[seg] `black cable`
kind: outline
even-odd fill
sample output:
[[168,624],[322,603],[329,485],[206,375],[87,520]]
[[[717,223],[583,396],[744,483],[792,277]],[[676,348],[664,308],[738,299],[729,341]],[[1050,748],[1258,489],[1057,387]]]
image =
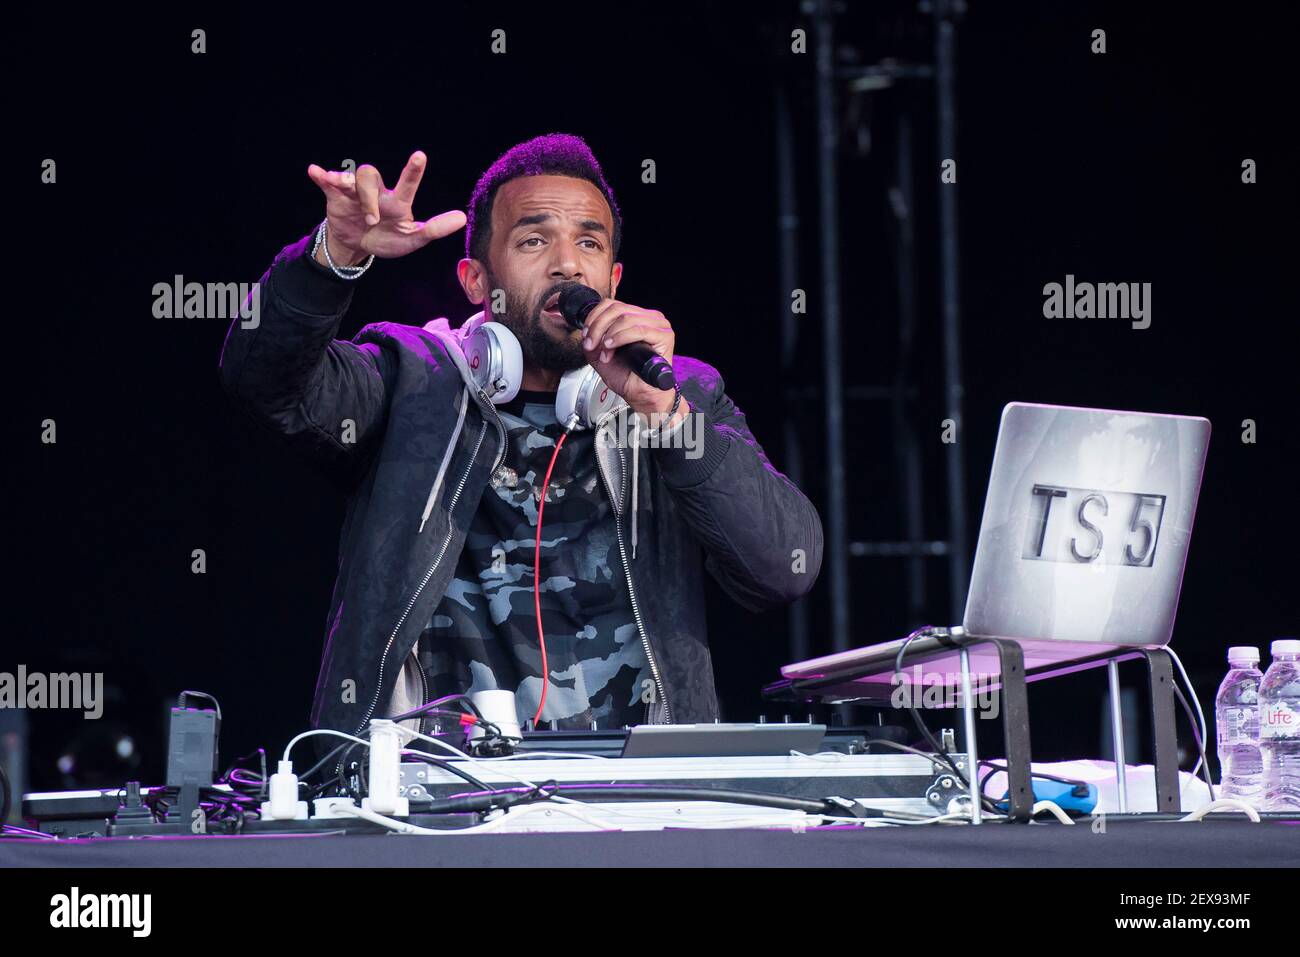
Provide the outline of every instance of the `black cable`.
[[897,751],[925,758],[939,771],[946,773],[944,762],[940,757],[917,748],[882,738],[868,738],[863,740],[866,748],[878,745],[895,749]]
[[[632,803],[641,800],[668,800],[730,803],[804,812],[815,816],[877,818],[899,817],[923,821],[931,819],[932,815],[869,807],[833,798],[819,800],[794,798],[769,793],[710,788],[645,785],[592,785],[588,784],[558,785],[551,781],[530,790],[513,789],[455,796],[434,803],[431,813],[481,811],[518,804],[535,803],[557,797],[572,797],[617,799]],[[505,795],[511,795],[515,798],[507,804],[488,806],[494,801]]]
[[299,776],[300,783],[304,782],[313,774],[320,770],[326,764],[341,752],[351,747],[355,747],[357,743],[350,741],[345,741],[331,751],[311,768]]
[[[916,726],[933,750],[939,754],[960,782],[964,791],[969,792],[970,782],[957,766],[947,751],[934,737],[923,721],[915,704],[915,695],[910,693],[906,697],[909,712]],[[927,625],[916,629],[906,637],[896,656],[894,674],[896,679],[902,679],[902,663],[906,650],[912,641],[919,637],[934,633],[935,627]],[[980,791],[981,807],[992,813],[1000,813],[993,802]]]
[[353,750],[364,745],[358,741],[351,741],[346,743],[344,751],[339,763],[341,770],[339,777],[344,788],[359,803],[368,786],[366,768],[366,762],[362,761],[358,765],[356,776],[359,782],[359,787],[354,788],[351,783],[352,776],[348,771],[348,764]]
[[[199,806],[207,823],[218,823],[231,820],[239,822],[248,814],[259,810],[260,805],[256,798],[250,795],[225,790],[214,785],[199,785]],[[181,788],[173,786],[154,790],[148,797],[141,796],[142,802],[150,810],[154,823],[165,823],[173,804],[167,797],[179,797]]]
[[[1198,747],[1202,773],[1209,789],[1211,801],[1217,800],[1214,786],[1210,776],[1208,759],[1206,755],[1205,746],[1199,730],[1199,724],[1187,700],[1175,681],[1172,686],[1175,695],[1180,703],[1191,726],[1194,739]],[[1181,796],[1182,789],[1180,783],[1179,792]]]
[[[846,810],[838,805],[828,805],[826,800],[788,798],[763,792],[647,785],[614,786],[581,784],[561,785],[548,782],[540,788],[553,786],[552,792],[539,800],[548,798],[557,793],[564,797],[577,794],[590,798],[605,797],[627,799],[697,800],[747,804],[836,816],[846,816]],[[484,809],[462,804],[462,799],[488,798],[508,794],[527,794],[516,788],[494,789],[446,761],[422,755],[410,755],[422,761],[441,768],[460,777],[479,789],[480,793],[455,795],[433,801],[429,807],[421,807],[420,813],[460,812]],[[892,812],[877,812],[888,817]],[[930,815],[917,815],[919,819]]]
[[439,708],[449,703],[458,701],[464,703],[475,716],[482,721],[483,716],[480,710],[467,694],[452,694],[423,704],[407,712],[394,716],[389,719],[395,722],[412,718],[422,715],[432,709]]
[[202,691],[184,690],[178,695],[178,706],[182,708],[187,707],[185,700],[187,696],[203,698],[210,700],[213,704],[217,720],[221,721],[221,711],[220,706],[216,698],[212,695]]
[[264,748],[259,747],[253,751],[233,761],[218,780],[224,783],[230,783],[232,774],[237,770],[247,770],[238,766],[256,755],[260,757],[261,773],[261,781],[259,796],[265,798],[267,785],[268,784],[266,752]]
[[[200,793],[210,793],[222,800],[240,800],[257,803],[257,799],[255,796],[232,790],[227,790],[215,784],[211,785],[200,785],[199,788]],[[181,789],[173,787],[166,790],[170,792],[175,790],[178,794]]]
[[[457,730],[464,728],[464,719],[468,716],[464,712],[438,707],[438,704],[447,699],[440,699],[436,702],[430,702],[416,709],[388,719],[394,723],[417,717],[441,717],[457,719]],[[473,725],[484,729],[485,735],[484,740],[499,739],[504,740],[522,740],[508,738],[498,724],[483,718],[475,707],[473,713]],[[440,730],[438,734],[429,736],[450,736],[454,733]],[[463,698],[463,695],[455,695],[450,698]],[[421,725],[422,732],[424,726],[422,720]]]
[[832,811],[824,800],[794,798],[778,795],[738,790],[647,785],[610,786],[560,785],[556,792],[562,796],[579,796],[589,798],[604,797],[608,798],[701,801],[716,801],[838,816],[846,816],[846,811],[837,807]]
[[[844,809],[825,800],[794,798],[769,793],[724,789],[646,785],[605,785],[575,784],[571,785],[555,785],[552,791],[546,795],[546,799],[557,795],[630,800],[651,800],[709,801],[752,805],[824,815],[847,816]],[[433,802],[435,810],[428,813],[441,813],[440,805],[447,804],[454,810],[463,810],[462,802],[493,798],[509,794],[524,796],[532,792],[511,788],[457,796]]]
[[[934,752],[938,753],[951,770],[968,789],[969,784],[946,750],[934,737],[919,715],[914,700],[914,695],[910,694],[907,697],[909,711],[916,726]],[[896,656],[894,674],[895,678],[902,678],[902,662],[907,648],[915,639],[933,631],[933,626],[921,626],[906,637]]]
[[201,792],[208,792],[208,800],[199,802],[208,823],[220,823],[228,821],[242,821],[249,813],[260,812],[260,806],[255,799],[248,798],[254,803],[245,804],[232,800],[230,794],[218,791],[213,794],[209,788],[202,788]]
[[[227,785],[233,792],[242,794],[259,799],[264,799],[266,795],[267,782],[265,778],[256,775],[247,769],[236,768],[231,771],[229,776],[216,783]],[[245,774],[253,775],[252,779],[246,779],[241,776]]]
[[442,814],[485,813],[527,803],[534,803],[551,800],[558,786],[554,780],[542,784],[520,789],[503,789],[457,795],[431,801],[420,810],[420,814]]
[[[1089,787],[1089,783],[1080,780],[1067,778],[1043,772],[1030,770],[1031,779],[1036,778],[1069,784],[1075,787]],[[979,786],[981,793],[990,778],[999,771],[1007,771],[1007,766],[1003,764],[998,764],[990,760],[980,760],[978,764],[992,768],[979,782]]]
[[[320,794],[329,786],[337,782],[344,784],[347,791],[358,801],[368,786],[365,761],[361,763],[358,775],[361,782],[360,790],[354,791],[347,782],[350,776],[345,769],[352,752],[355,748],[363,746],[362,742],[346,741],[324,757],[300,777],[300,784],[342,752],[338,765],[340,773],[315,788],[312,794]],[[444,762],[440,767],[470,783],[485,790],[490,789],[481,782]],[[427,713],[440,703],[449,699],[440,699],[420,707],[422,712]],[[388,720],[397,721],[416,716],[416,712],[409,712]],[[413,756],[430,763],[436,763],[428,758],[403,750],[401,754]],[[498,730],[492,723],[484,721],[481,726]],[[446,714],[459,717],[460,713],[447,710]],[[454,695],[447,698],[462,698],[467,696]]]
[[[308,793],[309,797],[313,798],[321,796],[332,786],[336,784],[342,784],[344,777],[343,775],[338,775],[325,781],[313,788],[309,789]],[[302,784],[306,782],[299,782]]]
[[[505,734],[498,725],[483,718],[476,718],[474,722],[475,726],[483,728],[488,737],[506,738]],[[424,716],[445,717],[456,718],[459,726],[462,718],[466,717],[464,713],[448,709],[434,708],[430,706],[424,712]]]
[[452,765],[449,761],[422,754],[417,754],[403,750],[402,754],[437,767],[464,780],[468,783],[482,791],[492,791],[492,788],[462,769]]

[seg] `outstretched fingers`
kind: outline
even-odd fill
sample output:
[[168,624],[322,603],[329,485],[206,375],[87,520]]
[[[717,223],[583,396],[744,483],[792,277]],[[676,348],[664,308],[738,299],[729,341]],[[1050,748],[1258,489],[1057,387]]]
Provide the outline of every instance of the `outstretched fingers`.
[[364,215],[366,224],[372,226],[380,223],[380,197],[385,188],[382,178],[377,168],[369,164],[365,164],[358,168],[356,175],[356,185],[358,196]]
[[427,165],[427,157],[422,151],[418,150],[412,153],[401,173],[398,181],[393,191],[395,197],[406,204],[411,205]]
[[316,164],[310,164],[307,171],[309,178],[324,191],[334,190],[349,193],[355,188],[355,175],[349,172],[329,171]]
[[455,232],[463,227],[467,221],[465,212],[458,210],[451,210],[434,217],[425,222],[420,230],[426,240],[433,240],[442,238]]

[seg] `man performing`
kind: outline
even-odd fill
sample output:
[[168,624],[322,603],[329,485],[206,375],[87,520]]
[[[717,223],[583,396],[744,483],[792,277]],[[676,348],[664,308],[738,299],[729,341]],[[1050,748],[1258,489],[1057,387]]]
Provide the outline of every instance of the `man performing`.
[[[427,160],[416,151],[390,191],[372,165],[352,173],[308,168],[327,201],[322,227],[282,251],[260,281],[260,321],[232,323],[221,357],[221,382],[239,405],[343,483],[349,492],[312,725],[360,734],[371,718],[400,715],[434,698],[497,689],[514,692],[519,722],[564,729],[713,721],[720,716],[705,626],[703,568],[738,602],[753,611],[777,607],[807,594],[820,568],[823,539],[818,513],[800,490],[770,464],[713,366],[674,354],[675,332],[663,313],[617,300],[622,216],[597,162],[581,138],[554,133],[514,146],[481,175],[467,208],[416,223],[411,209]],[[466,252],[456,274],[470,302],[485,308],[453,331],[444,319],[422,328],[392,323],[368,324],[351,342],[334,338],[359,278],[375,260],[402,257],[467,225]],[[679,388],[659,389],[634,374],[621,347],[641,342],[670,363]],[[489,381],[477,346],[515,343],[523,364]],[[563,316],[559,296],[586,286],[600,298],[579,328]],[[573,383],[594,381],[589,367],[604,381],[575,401]],[[619,433],[619,419],[637,426]]]

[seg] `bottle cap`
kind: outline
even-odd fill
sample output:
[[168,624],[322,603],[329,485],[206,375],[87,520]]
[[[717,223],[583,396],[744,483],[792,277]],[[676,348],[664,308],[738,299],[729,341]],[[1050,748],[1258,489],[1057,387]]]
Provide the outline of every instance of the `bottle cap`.
[[1260,660],[1260,653],[1258,648],[1253,646],[1233,646],[1228,649],[1227,658],[1230,663],[1240,662],[1245,663],[1258,663]]
[[1270,648],[1271,652],[1274,657],[1285,654],[1300,654],[1300,640],[1294,639],[1277,639],[1272,642]]

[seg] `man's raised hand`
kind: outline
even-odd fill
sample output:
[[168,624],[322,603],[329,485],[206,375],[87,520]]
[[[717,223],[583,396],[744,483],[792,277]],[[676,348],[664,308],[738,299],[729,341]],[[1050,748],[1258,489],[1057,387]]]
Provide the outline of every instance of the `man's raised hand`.
[[[466,216],[461,210],[450,210],[421,223],[412,218],[412,204],[427,162],[425,154],[418,150],[411,155],[394,189],[387,190],[377,169],[371,165],[362,165],[355,173],[328,171],[312,163],[307,174],[321,189],[326,198],[327,238],[330,253],[336,265],[356,265],[372,254],[380,258],[397,258],[421,248],[432,240],[449,235],[465,226]],[[323,249],[316,254],[319,261],[325,262]]]

